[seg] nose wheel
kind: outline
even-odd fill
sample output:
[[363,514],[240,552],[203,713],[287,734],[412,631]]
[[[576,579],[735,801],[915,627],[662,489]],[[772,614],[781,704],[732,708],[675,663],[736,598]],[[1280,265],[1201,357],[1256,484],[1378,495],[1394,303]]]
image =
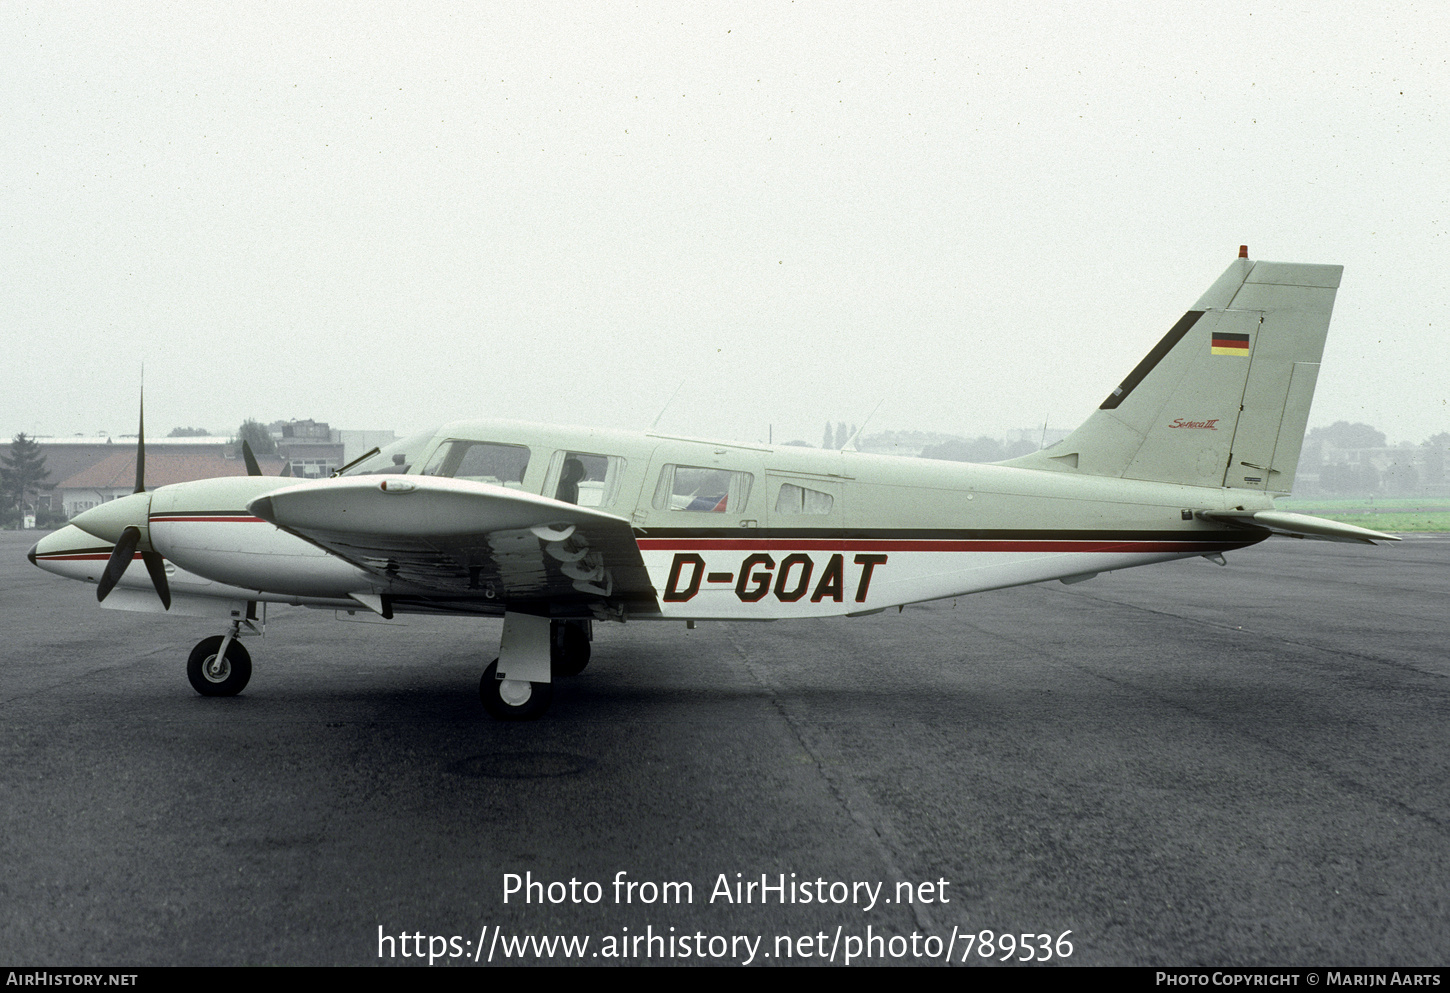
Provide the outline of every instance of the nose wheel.
[[480,681],[480,698],[485,709],[494,719],[515,721],[532,720],[541,717],[547,710],[552,700],[552,684],[545,682],[532,682],[527,680],[498,678],[498,659],[495,659],[484,671]]
[[[248,683],[252,670],[250,654],[236,638],[217,635],[203,639],[193,648],[188,659],[187,672],[190,683],[199,694],[206,696],[232,696],[238,694]],[[225,640],[226,646],[223,651],[222,645]]]

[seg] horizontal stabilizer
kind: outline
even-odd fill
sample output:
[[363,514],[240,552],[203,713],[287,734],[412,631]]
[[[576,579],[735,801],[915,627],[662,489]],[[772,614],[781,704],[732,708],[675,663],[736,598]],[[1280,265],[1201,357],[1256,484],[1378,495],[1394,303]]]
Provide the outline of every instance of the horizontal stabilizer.
[[1293,537],[1335,541],[1373,543],[1377,541],[1401,541],[1399,537],[1345,523],[1312,516],[1281,511],[1233,512],[1199,511],[1197,517],[1237,526],[1263,528],[1277,534]]

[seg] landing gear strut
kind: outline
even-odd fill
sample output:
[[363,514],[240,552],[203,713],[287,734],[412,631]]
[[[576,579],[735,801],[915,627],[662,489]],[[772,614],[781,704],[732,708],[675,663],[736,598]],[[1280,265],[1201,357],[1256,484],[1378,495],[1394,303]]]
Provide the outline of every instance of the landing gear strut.
[[232,696],[238,694],[248,683],[252,670],[249,652],[233,635],[215,635],[201,640],[192,650],[188,659],[187,672],[190,683],[199,694],[207,696]]
[[589,663],[591,654],[591,621],[586,620],[551,621],[550,636],[551,666],[553,677],[579,675]]

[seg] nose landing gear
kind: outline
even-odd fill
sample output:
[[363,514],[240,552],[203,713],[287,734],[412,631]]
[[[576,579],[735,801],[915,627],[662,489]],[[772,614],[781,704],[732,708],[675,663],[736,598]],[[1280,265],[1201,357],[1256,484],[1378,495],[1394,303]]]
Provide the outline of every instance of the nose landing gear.
[[547,710],[552,700],[552,680],[556,677],[578,675],[590,660],[590,620],[552,620],[534,615],[506,612],[499,656],[486,668],[480,681],[480,697],[485,710],[495,719],[516,721],[537,719]]
[[484,671],[480,681],[480,699],[485,709],[491,717],[499,720],[520,721],[537,719],[545,713],[552,701],[552,684],[547,682],[535,682],[519,679],[499,679],[498,674],[499,659],[494,659]]

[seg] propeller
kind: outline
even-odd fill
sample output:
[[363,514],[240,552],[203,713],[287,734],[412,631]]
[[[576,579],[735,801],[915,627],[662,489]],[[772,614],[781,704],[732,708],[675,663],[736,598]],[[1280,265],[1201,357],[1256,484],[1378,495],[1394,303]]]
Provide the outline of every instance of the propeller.
[[[113,590],[132,561],[138,548],[153,585],[165,609],[170,610],[171,596],[162,555],[151,548],[148,537],[137,524],[127,524],[121,531],[97,586],[97,599],[102,602]],[[145,453],[144,438],[144,386],[138,426],[135,487],[131,496],[120,498],[80,515],[72,522],[82,529],[108,540],[115,524],[119,523],[118,514],[133,518],[139,514],[142,525],[148,523],[150,498],[136,499],[137,495],[145,493],[144,470]]]
[[263,473],[252,449],[248,441],[243,438],[242,445],[242,451],[248,476],[261,476]]
[[123,531],[113,550],[98,584],[97,591],[97,601],[104,601],[120,579],[133,558],[140,539],[140,530],[134,526],[128,526]]
[[171,605],[171,595],[165,569],[163,556],[153,550],[142,550],[142,558],[157,594],[163,604],[164,609],[169,610]]

